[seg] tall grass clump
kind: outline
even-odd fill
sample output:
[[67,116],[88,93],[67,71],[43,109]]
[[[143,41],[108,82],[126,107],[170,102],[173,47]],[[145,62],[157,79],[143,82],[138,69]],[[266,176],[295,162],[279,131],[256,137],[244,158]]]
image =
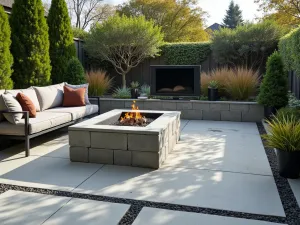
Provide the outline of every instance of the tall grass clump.
[[210,82],[212,79],[210,74],[205,72],[202,72],[201,75],[200,79],[201,91],[201,95],[204,96],[208,96],[208,86]]
[[86,80],[89,84],[89,95],[92,96],[101,96],[105,94],[112,86],[113,82],[113,78],[108,77],[105,71],[99,70],[92,70],[86,74]]
[[271,148],[275,148],[280,150],[289,152],[300,151],[300,124],[296,117],[294,116],[284,116],[286,117],[278,118],[276,117],[271,120],[267,121],[268,124],[270,128],[270,134],[266,135],[263,135],[263,137],[266,141],[267,146]]
[[258,71],[255,71],[251,69],[248,69],[244,67],[239,67],[235,70],[233,70],[233,72],[228,74],[227,79],[225,83],[225,88],[227,92],[232,100],[247,100],[256,93],[257,88],[259,83],[259,78]]

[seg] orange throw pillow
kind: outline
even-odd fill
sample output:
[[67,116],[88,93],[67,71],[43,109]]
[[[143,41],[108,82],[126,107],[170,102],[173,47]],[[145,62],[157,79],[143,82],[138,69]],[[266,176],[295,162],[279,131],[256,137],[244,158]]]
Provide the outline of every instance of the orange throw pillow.
[[28,98],[25,94],[21,93],[18,93],[16,97],[17,101],[19,102],[21,106],[23,111],[29,111],[29,117],[34,118],[36,117],[36,109],[33,102],[31,101],[29,97]]
[[85,95],[86,89],[85,87],[81,88],[74,89],[66,86],[64,86],[64,93],[63,106],[66,107],[83,106],[85,106]]

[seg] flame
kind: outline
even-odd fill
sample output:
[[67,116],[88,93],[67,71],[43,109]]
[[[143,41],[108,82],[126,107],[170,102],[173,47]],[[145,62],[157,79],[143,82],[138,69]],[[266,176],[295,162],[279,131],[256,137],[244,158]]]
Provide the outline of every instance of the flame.
[[[124,122],[126,120],[131,119],[135,119],[133,120],[137,121],[141,119],[147,120],[146,119],[146,118],[141,115],[139,111],[135,112],[128,112],[124,115],[125,116],[120,118],[120,122]],[[133,102],[132,106],[131,104],[132,110],[139,110],[138,106],[136,105],[136,101],[133,101]]]

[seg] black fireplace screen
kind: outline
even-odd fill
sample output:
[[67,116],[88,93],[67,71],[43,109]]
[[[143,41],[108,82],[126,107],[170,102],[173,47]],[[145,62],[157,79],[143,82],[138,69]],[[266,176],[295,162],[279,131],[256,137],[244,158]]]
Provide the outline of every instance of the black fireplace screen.
[[192,95],[199,96],[200,92],[200,66],[151,66],[151,95],[171,95],[183,96],[188,95],[188,96]]

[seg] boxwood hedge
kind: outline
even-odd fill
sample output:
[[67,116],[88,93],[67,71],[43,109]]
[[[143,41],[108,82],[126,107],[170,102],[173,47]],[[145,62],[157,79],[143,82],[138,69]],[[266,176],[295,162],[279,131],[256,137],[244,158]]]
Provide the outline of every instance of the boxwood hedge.
[[211,43],[209,42],[198,42],[194,43],[168,43],[162,46],[162,50],[161,54],[164,58],[165,59],[165,63],[169,65],[198,65],[205,61],[211,53]]

